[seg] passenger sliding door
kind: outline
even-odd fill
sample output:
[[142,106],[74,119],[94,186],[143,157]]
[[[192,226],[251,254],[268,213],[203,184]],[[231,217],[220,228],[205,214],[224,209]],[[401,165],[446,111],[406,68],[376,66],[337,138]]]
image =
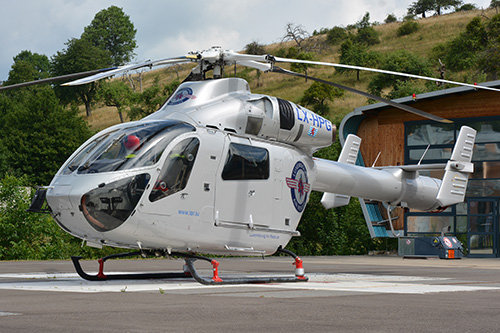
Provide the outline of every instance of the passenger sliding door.
[[271,174],[270,159],[270,151],[261,143],[238,137],[228,136],[226,140],[221,166],[217,175],[216,198],[215,206],[217,223],[228,223],[243,227],[253,225],[260,226],[267,226],[272,223],[273,213],[273,179]]

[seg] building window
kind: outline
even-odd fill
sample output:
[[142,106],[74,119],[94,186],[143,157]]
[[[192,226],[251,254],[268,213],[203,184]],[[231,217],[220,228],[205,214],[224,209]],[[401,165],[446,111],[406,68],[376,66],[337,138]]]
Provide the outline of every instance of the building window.
[[[476,140],[473,153],[474,173],[470,176],[466,196],[466,201],[470,198],[492,198],[500,199],[500,117],[489,117],[487,118],[469,118],[455,119],[453,124],[442,124],[429,121],[422,121],[405,123],[405,164],[417,164],[421,159],[423,164],[428,163],[446,163],[450,157],[457,136],[462,126],[466,125],[477,130]],[[410,236],[425,236],[438,235],[443,231],[456,235],[461,241],[465,241],[468,230],[468,218],[470,214],[467,203],[462,203],[451,207],[442,213],[421,212],[412,210],[405,214],[405,233]],[[421,172],[421,174],[442,179],[443,171],[433,171],[431,172]]]

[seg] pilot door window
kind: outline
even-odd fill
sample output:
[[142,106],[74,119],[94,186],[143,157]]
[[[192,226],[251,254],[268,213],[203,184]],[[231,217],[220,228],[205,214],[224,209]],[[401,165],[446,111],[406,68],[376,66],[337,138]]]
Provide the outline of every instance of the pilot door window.
[[269,161],[269,152],[263,148],[240,144],[234,143],[230,143],[229,150],[222,174],[222,180],[247,180],[268,179],[270,166]]
[[153,190],[149,196],[149,199],[152,203],[182,190],[186,187],[189,177],[195,161],[199,146],[199,140],[195,138],[190,138],[182,141],[173,148],[169,153],[163,166],[160,174],[157,180],[155,181]]

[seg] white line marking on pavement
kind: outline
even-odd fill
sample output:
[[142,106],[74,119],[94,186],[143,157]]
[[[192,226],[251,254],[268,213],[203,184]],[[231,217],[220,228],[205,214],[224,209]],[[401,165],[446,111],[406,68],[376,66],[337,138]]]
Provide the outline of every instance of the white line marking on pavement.
[[[462,285],[458,283],[446,284],[450,279],[443,278],[385,275],[355,274],[308,274],[309,282],[260,284],[247,284],[242,286],[247,287],[278,289],[335,291],[367,293],[418,294],[447,292],[492,290],[500,290],[500,288],[484,285]],[[26,274],[0,274],[0,279],[15,279],[19,281],[0,281],[0,289],[42,291],[77,292],[87,292],[91,293],[102,292],[164,292],[168,291],[215,288],[237,288],[243,285],[228,285],[206,286],[189,279],[151,280],[120,280],[98,281],[92,282],[81,279],[76,273],[30,273]],[[116,272],[112,274],[120,274]]]
[[0,317],[3,316],[13,316],[20,315],[22,314],[16,313],[4,312],[0,312]]

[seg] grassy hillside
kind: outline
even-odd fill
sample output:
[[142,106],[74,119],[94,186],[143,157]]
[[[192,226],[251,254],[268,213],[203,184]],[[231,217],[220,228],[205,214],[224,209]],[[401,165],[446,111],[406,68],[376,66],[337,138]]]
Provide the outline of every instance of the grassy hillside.
[[[453,39],[461,33],[472,18],[483,14],[490,17],[496,14],[494,10],[484,11],[476,10],[431,17],[417,20],[421,27],[417,32],[406,36],[398,37],[397,30],[402,23],[401,22],[379,25],[374,27],[380,34],[381,43],[371,47],[371,50],[383,53],[404,49],[425,57],[429,56],[433,47],[440,43]],[[309,87],[312,82],[273,73],[264,73],[260,78],[260,86],[257,88],[256,70],[249,71],[242,68],[237,68],[238,73],[245,71],[245,76],[249,81],[252,92],[271,95],[296,102],[300,100],[304,91]],[[342,84],[366,91],[370,79],[375,74],[361,73],[361,79],[358,83],[355,75],[346,75],[334,74],[334,68],[318,67],[310,70],[310,75],[333,80]],[[181,80],[187,76],[192,66],[185,65],[172,68],[155,70],[143,73],[143,88],[151,85],[155,77],[158,77],[161,83],[167,83],[177,79]],[[91,127],[97,130],[108,127],[119,122],[119,118],[115,108],[95,106],[92,115],[87,120]],[[340,119],[355,108],[366,104],[366,98],[350,93],[346,93],[344,98],[335,100],[332,105],[332,113],[329,118]],[[327,62],[338,62],[339,56],[339,46],[333,46],[316,56],[315,60]],[[283,45],[267,45],[267,52],[272,54]],[[455,80],[463,80],[463,73],[452,73]],[[437,76],[438,63],[436,58],[436,76]],[[319,36],[315,38],[325,38],[325,36]]]

